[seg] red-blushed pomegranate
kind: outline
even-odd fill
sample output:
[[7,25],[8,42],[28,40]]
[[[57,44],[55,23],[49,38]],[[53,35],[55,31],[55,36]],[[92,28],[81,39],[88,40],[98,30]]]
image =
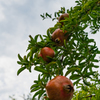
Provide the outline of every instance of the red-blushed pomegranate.
[[60,23],[60,21],[66,19],[64,18],[69,18],[69,14],[67,13],[65,13],[61,15],[58,20]]
[[53,58],[54,56],[54,50],[52,48],[48,47],[45,47],[41,49],[39,56],[40,56],[47,62],[51,61],[47,58],[49,57]]
[[58,28],[59,29],[57,29],[52,33],[52,37],[51,35],[53,41],[56,42],[57,45],[59,46],[63,46],[64,44],[64,39],[67,40],[69,35],[65,35],[66,32],[67,34],[67,31],[63,32],[63,30],[62,30]]
[[47,95],[50,100],[71,100],[73,96],[74,89],[73,84],[70,80],[71,79],[66,78],[68,77],[62,76],[56,76],[56,77],[52,79],[47,83],[46,88]]

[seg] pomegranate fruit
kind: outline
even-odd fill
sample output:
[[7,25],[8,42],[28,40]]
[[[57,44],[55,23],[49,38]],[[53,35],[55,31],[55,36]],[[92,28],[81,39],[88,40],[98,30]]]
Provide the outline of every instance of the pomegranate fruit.
[[59,29],[57,29],[52,33],[52,37],[51,35],[53,41],[56,42],[57,45],[59,46],[63,46],[64,44],[64,39],[67,40],[69,35],[65,35],[65,33],[68,31],[63,32],[62,30],[58,28]]
[[64,18],[69,18],[69,14],[67,13],[65,13],[61,15],[58,20],[60,23],[60,21],[66,19]]
[[51,61],[47,58],[49,57],[53,58],[54,56],[54,50],[49,47],[45,47],[41,49],[39,56],[40,56],[47,62]]
[[71,100],[73,96],[74,89],[73,84],[70,80],[71,79],[66,78],[68,77],[62,76],[56,76],[56,77],[52,79],[47,83],[46,88],[47,95],[50,100]]

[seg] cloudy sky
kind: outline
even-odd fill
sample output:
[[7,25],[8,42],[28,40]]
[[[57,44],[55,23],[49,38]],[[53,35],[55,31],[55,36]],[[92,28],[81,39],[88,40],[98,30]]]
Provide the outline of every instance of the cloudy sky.
[[[46,30],[50,27],[54,26],[54,25],[56,22],[57,21],[53,22],[49,19],[47,19],[43,21],[40,15],[47,12],[53,14],[61,8],[59,7],[66,7],[66,9],[70,9],[68,8],[75,6],[75,0],[0,0],[0,100],[10,100],[9,96],[12,96],[14,93],[16,96],[16,98],[23,95],[24,94],[28,94],[30,91],[30,87],[33,83],[34,80],[37,79],[38,72],[32,71],[34,72],[30,73],[26,70],[22,72],[19,76],[16,75],[17,71],[20,67],[17,63],[18,58],[17,57],[17,56],[19,52],[22,56],[26,54],[26,51],[28,44],[29,37],[27,36],[32,35],[33,37],[38,34],[44,35],[45,33],[46,35]],[[99,34],[95,34],[97,35],[90,35],[91,38],[95,38],[95,39],[97,42],[97,46],[100,48],[99,40],[100,36]],[[17,100],[23,100],[21,98]]]

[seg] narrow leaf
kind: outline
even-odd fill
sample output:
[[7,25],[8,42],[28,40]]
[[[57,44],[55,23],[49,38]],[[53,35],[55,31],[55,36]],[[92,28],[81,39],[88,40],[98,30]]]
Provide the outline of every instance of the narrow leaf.
[[35,88],[34,88],[30,91],[33,92],[39,90],[41,87],[37,87]]
[[65,73],[65,77],[66,76],[70,73],[76,70],[80,70],[80,68],[76,68],[78,67],[74,68],[76,67],[72,68],[68,69],[69,70]]
[[[33,96],[32,100],[34,100],[36,96],[41,94],[43,90],[40,90],[36,92]],[[38,99],[39,100],[40,96]]]
[[84,84],[88,86],[90,86],[91,85],[89,81],[88,83],[84,78],[83,80]]
[[46,65],[46,69],[47,68],[53,65],[56,65],[56,62],[53,61],[49,63]]
[[64,38],[64,45],[67,49],[66,41]]
[[38,97],[38,100],[40,100],[40,98],[46,91],[45,90],[41,90]]
[[18,56],[18,57],[20,61],[23,61],[23,59],[20,55],[19,53]]
[[44,73],[49,73],[47,71],[42,68],[36,66],[34,69],[34,70]]
[[78,74],[74,74],[70,76],[70,79],[75,80],[81,77],[82,76]]
[[26,69],[26,67],[22,67],[17,71],[17,75],[19,75],[22,71]]
[[27,65],[29,63],[22,61],[24,62],[17,61],[18,64],[23,65]]
[[41,41],[45,41],[44,40],[40,34],[40,37]]
[[100,51],[98,49],[97,54],[100,54]]
[[80,80],[82,79],[79,79],[72,84],[75,85],[75,84],[78,85]]
[[39,84],[34,84],[29,88],[32,89],[39,86]]
[[95,59],[93,60],[91,61],[93,62],[99,62],[99,60]]
[[31,42],[34,42],[34,40],[32,36],[30,34],[29,36],[31,40]]
[[34,39],[36,43],[39,36],[39,34],[34,37]]
[[99,66],[97,65],[95,65],[92,67],[99,68]]

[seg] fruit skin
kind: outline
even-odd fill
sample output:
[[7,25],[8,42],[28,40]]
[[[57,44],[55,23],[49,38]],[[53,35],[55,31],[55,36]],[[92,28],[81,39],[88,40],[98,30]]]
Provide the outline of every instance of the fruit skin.
[[60,23],[60,21],[66,19],[64,18],[69,18],[69,14],[67,13],[65,13],[61,15],[58,20]]
[[47,83],[46,88],[47,95],[50,100],[71,100],[73,96],[74,89],[73,84],[70,80],[71,79],[66,78],[68,77],[62,76],[57,76],[51,80]]
[[58,28],[59,29],[57,29],[53,32],[51,37],[54,42],[57,42],[55,43],[59,46],[63,46],[64,44],[64,39],[67,40],[69,35],[65,35],[66,32],[67,34],[67,31],[63,32],[63,30],[62,30]]
[[54,50],[52,48],[48,47],[45,47],[41,49],[39,56],[40,56],[47,62],[49,62],[50,61],[47,56],[51,57],[52,59],[54,56]]
[[62,27],[64,23],[59,21],[64,20],[66,19],[64,18],[69,18],[69,14],[67,13],[62,14],[59,18],[58,21],[58,22],[62,23],[61,24]]

